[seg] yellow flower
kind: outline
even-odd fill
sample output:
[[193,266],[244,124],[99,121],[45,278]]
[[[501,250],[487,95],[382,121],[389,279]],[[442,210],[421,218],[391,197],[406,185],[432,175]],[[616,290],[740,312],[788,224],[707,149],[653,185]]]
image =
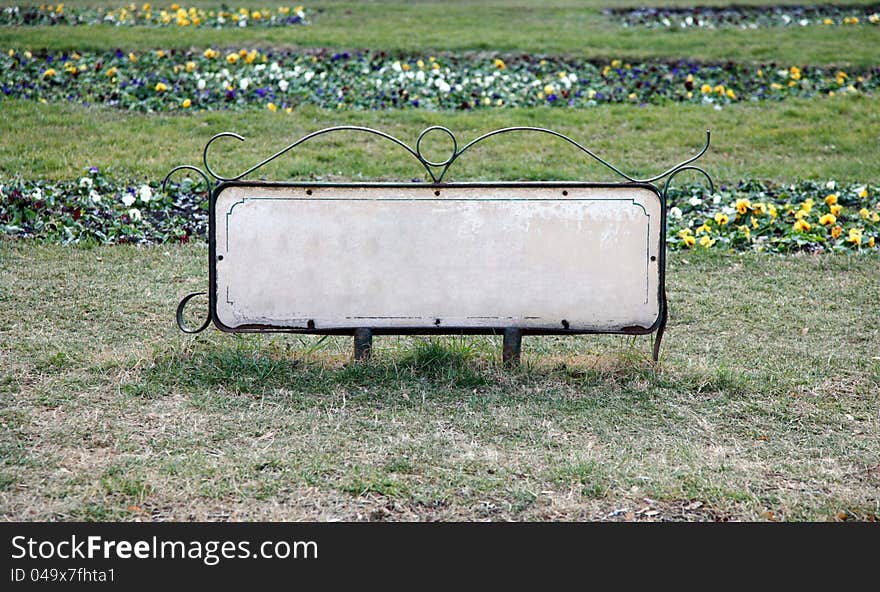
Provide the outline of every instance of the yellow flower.
[[707,234],[711,233],[711,229],[705,222],[704,224],[697,228],[695,234],[699,235],[704,233]]
[[255,50],[253,50],[245,56],[245,60],[247,64],[249,64],[253,63],[258,56],[258,52]]
[[119,70],[115,67],[111,67],[106,71],[105,75],[108,77],[112,77],[116,75],[118,71]]
[[774,219],[778,216],[778,213],[776,208],[773,204],[769,204],[768,207],[768,211],[771,217]]
[[613,61],[612,59],[611,66],[613,68],[618,68],[620,67],[622,62],[618,59],[614,59]]
[[808,213],[810,212],[814,204],[814,202],[812,198],[808,198],[804,203],[802,206],[802,210],[803,209]]
[[862,229],[854,227],[850,229],[848,238],[847,239],[848,242],[858,245],[860,245],[862,241],[862,233],[863,233]]
[[802,219],[798,219],[793,227],[795,231],[804,232],[810,230],[811,226],[809,223]]
[[196,66],[195,62],[191,61],[187,61],[185,67],[186,65],[186,72],[191,73],[195,70]]
[[174,3],[170,6],[170,10],[175,11],[179,10],[180,9],[180,5],[176,3]]
[[722,95],[725,93],[725,88],[723,85],[719,84],[714,87],[714,90],[717,94]]
[[53,68],[48,68],[43,74],[43,78],[50,78],[54,77],[57,73]]
[[727,89],[726,93],[727,97],[733,100],[737,99],[736,98],[736,96],[733,90],[731,89]]
[[802,73],[800,69],[796,66],[792,66],[789,70],[790,76],[793,80],[800,80],[802,76]]
[[750,239],[750,230],[748,226],[746,225],[742,225],[737,228],[741,231],[742,231],[746,239]]
[[276,112],[277,110],[277,105],[271,102],[267,104],[267,109],[268,109],[273,112]]
[[707,94],[711,93],[712,89],[712,87],[711,86],[707,84],[703,84],[700,89],[702,94]]
[[798,210],[798,211],[794,213],[794,217],[799,220],[808,217],[809,213],[805,210],[803,208]]
[[823,20],[823,24],[826,25],[831,25],[833,24],[833,20],[829,18],[826,18]]
[[869,248],[874,248],[875,244],[875,239],[872,235],[869,240],[867,244]]
[[819,223],[823,226],[827,226],[832,225],[836,223],[837,219],[835,215],[830,213],[824,215],[819,219]]
[[688,228],[684,228],[677,233],[680,238],[684,238],[692,234],[692,231]]
[[723,226],[729,223],[729,217],[725,214],[720,212],[715,214],[714,218],[716,223],[720,226]]
[[161,58],[165,57],[165,52],[162,50],[157,50],[156,53],[157,58],[161,59]]
[[779,90],[783,88],[783,87],[781,84],[774,82],[770,85],[772,90]]
[[692,236],[688,235],[683,237],[683,242],[685,246],[689,247],[693,247],[696,243],[696,239]]
[[411,68],[409,64],[407,63],[403,63],[402,66],[402,70],[407,71],[409,71]]
[[159,93],[162,93],[167,91],[167,85],[162,82],[158,82],[155,87],[155,91]]
[[859,215],[864,219],[868,219],[870,216],[870,211],[866,208],[861,208],[859,211]]
[[866,187],[860,191],[858,195],[860,198],[865,199],[867,198],[869,194],[868,193],[867,187]]
[[190,108],[191,104],[192,104],[190,99],[188,98],[187,98],[181,103],[182,108],[186,109]]
[[129,53],[128,56],[128,60],[129,58],[130,62],[136,62],[137,60],[137,58],[135,54],[133,53]]
[[226,56],[226,61],[230,64],[236,64],[239,59],[239,55],[236,53],[231,53]]
[[737,199],[735,205],[735,206],[739,214],[744,214],[748,211],[751,206],[750,200],[746,199]]
[[825,197],[825,203],[830,206],[838,203],[838,196],[835,194],[830,194]]
[[832,228],[831,232],[832,238],[837,239],[839,238],[842,232],[842,228],[838,225],[837,225]]
[[205,58],[209,59],[213,59],[217,57],[218,56],[218,52],[211,48],[209,48],[205,50],[204,54],[203,54]]
[[543,89],[544,95],[548,95],[552,94],[554,90],[553,86],[548,84]]
[[761,202],[752,204],[751,208],[754,213],[758,215],[765,215],[767,212],[767,207],[765,203]]
[[702,247],[707,248],[711,247],[716,241],[712,239],[707,235],[701,238],[699,242]]
[[838,204],[836,204],[829,207],[831,213],[836,216],[840,216],[840,215],[842,211],[842,206]]

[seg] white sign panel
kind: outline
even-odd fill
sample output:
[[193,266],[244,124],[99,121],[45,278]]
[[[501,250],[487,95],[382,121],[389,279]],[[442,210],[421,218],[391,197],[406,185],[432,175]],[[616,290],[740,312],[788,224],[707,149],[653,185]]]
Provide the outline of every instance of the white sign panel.
[[512,327],[538,331],[642,331],[654,327],[660,315],[660,287],[663,243],[661,201],[655,190],[645,186],[598,186],[567,184],[418,185],[295,185],[245,184],[224,186],[216,196],[214,235],[216,320],[227,331],[260,328],[328,330],[364,327],[375,329],[484,329]]

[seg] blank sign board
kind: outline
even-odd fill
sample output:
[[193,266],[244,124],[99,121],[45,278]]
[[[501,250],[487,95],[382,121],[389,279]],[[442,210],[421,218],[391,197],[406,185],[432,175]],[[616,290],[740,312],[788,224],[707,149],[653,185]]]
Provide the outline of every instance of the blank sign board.
[[230,331],[267,330],[336,331],[363,327],[392,332],[431,330],[488,330],[516,327],[535,332],[650,332],[660,320],[663,253],[662,200],[655,189],[647,185],[549,184],[389,184],[291,185],[239,183],[223,185],[216,191],[213,209],[213,283],[216,325]]

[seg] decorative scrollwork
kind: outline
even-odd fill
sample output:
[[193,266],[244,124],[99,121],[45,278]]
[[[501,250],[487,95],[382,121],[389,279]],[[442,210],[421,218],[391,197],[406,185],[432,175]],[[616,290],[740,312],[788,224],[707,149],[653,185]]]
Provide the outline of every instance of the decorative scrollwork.
[[[210,323],[212,318],[211,300],[209,297],[209,308],[206,317],[200,326],[194,329],[190,328],[185,322],[183,317],[183,313],[187,303],[194,297],[208,294],[208,292],[196,292],[187,295],[179,302],[176,313],[176,322],[180,330],[185,333],[191,334],[195,334],[205,330]],[[206,184],[206,189],[210,201],[213,190],[213,184],[206,173],[197,167],[190,165],[181,165],[174,168],[167,174],[162,183],[162,190],[164,194],[167,190],[167,184],[171,177],[178,172],[185,170],[194,172],[200,175]]]
[[[561,133],[545,128],[521,126],[497,129],[482,135],[459,147],[457,139],[452,131],[442,126],[431,126],[422,131],[417,138],[415,148],[394,136],[375,129],[366,127],[345,125],[326,128],[307,134],[277,152],[240,173],[232,176],[224,176],[216,172],[209,163],[209,151],[214,142],[222,138],[233,138],[241,142],[245,141],[245,137],[233,132],[223,132],[215,135],[207,143],[203,151],[204,170],[219,182],[240,180],[290,151],[301,144],[322,135],[344,131],[351,131],[376,135],[392,142],[403,148],[420,163],[434,183],[441,184],[449,169],[465,152],[478,143],[497,135],[514,132],[530,132],[547,134],[564,140],[627,181],[637,183],[652,183],[670,175],[700,158],[709,149],[711,134],[707,129],[705,143],[695,155],[677,164],[658,174],[644,178],[637,178],[627,174],[580,143]],[[424,137],[432,131],[439,131],[448,135],[453,143],[452,153],[445,161],[431,161],[422,154],[421,143]]]

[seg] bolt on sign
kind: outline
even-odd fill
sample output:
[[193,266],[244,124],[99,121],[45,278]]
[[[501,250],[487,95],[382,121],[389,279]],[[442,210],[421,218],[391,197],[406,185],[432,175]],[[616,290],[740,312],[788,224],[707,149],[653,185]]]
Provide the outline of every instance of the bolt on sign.
[[[709,137],[699,154],[650,179],[633,179],[566,136],[541,128],[508,128],[487,133],[459,149],[453,134],[444,128],[429,128],[421,133],[414,149],[393,137],[369,128],[343,126],[312,133],[235,177],[221,177],[209,167],[208,154],[211,143],[222,137],[243,138],[229,133],[216,135],[204,148],[204,170],[187,165],[173,169],[198,172],[209,186],[209,312],[202,325],[192,330],[184,323],[183,310],[189,300],[205,292],[190,294],[179,303],[177,318],[181,330],[198,333],[211,323],[227,332],[282,332],[354,335],[356,358],[368,357],[374,334],[504,334],[504,361],[518,362],[522,335],[605,333],[642,335],[656,333],[653,352],[656,360],[667,317],[665,285],[665,199],[670,180],[677,174],[690,169],[709,176],[691,163],[708,149]],[[246,181],[242,178],[312,137],[338,131],[361,131],[387,138],[409,151],[424,167],[433,183],[277,183]],[[462,153],[488,137],[512,131],[531,131],[560,137],[625,178],[623,183],[577,182],[443,183],[447,169]],[[443,162],[431,162],[421,155],[421,139],[431,131],[446,133],[453,141],[452,155]],[[653,182],[666,178],[662,192]]]

